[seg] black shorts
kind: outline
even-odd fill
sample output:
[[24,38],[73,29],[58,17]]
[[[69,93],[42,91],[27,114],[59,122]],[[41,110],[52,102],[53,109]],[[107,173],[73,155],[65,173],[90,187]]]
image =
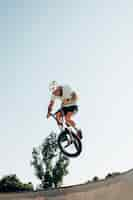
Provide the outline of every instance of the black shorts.
[[62,112],[63,110],[63,115],[65,115],[69,112],[73,112],[75,114],[78,110],[78,106],[76,105],[71,105],[73,106],[63,107],[56,112]]

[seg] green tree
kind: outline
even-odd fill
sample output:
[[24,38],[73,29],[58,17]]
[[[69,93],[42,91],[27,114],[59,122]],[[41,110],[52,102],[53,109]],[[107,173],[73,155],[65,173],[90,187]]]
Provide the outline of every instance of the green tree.
[[57,138],[56,134],[52,132],[43,142],[39,147],[33,148],[32,155],[32,159],[31,164],[34,168],[35,172],[35,174],[37,177],[41,182],[41,187],[45,189],[54,187],[55,188],[59,187],[63,182],[63,177],[67,175],[68,173],[67,166],[68,168],[69,163],[69,159],[64,156],[60,151],[57,142]]
[[99,179],[96,175],[95,178],[94,176],[92,181],[95,182],[99,181]]
[[111,173],[108,173],[105,178],[106,179],[107,179],[121,175],[120,174],[120,172],[115,172]]
[[69,163],[67,162],[66,161],[66,160],[63,154],[60,152],[59,155],[59,157],[53,169],[53,180],[55,187],[57,187],[61,185],[63,181],[63,177],[68,174],[68,170],[67,168]]
[[11,174],[13,175],[7,175],[3,177],[0,181],[0,192],[12,192],[27,191],[33,191],[33,187],[32,183],[25,184],[20,181],[15,174]]

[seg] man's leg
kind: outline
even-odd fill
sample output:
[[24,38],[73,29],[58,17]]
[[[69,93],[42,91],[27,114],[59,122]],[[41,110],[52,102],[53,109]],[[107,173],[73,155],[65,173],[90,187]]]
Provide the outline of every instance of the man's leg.
[[74,113],[72,112],[67,112],[65,116],[66,123],[74,128],[77,132],[78,137],[81,139],[82,139],[82,134],[81,130],[76,127],[76,123],[70,118],[72,117]]
[[60,110],[56,112],[56,117],[58,124],[62,124],[62,114]]
[[76,128],[76,124],[75,123],[71,118],[73,114],[73,112],[67,112],[65,116],[65,120],[67,124],[75,128]]

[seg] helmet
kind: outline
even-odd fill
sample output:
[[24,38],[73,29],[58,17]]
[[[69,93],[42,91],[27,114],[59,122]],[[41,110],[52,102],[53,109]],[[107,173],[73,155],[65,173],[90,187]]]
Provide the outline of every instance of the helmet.
[[54,92],[57,88],[58,87],[58,83],[56,81],[52,81],[51,83],[50,81],[49,88],[50,92]]

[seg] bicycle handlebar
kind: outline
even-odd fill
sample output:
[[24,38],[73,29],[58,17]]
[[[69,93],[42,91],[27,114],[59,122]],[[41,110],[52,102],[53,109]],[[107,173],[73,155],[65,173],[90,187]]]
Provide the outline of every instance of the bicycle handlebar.
[[57,117],[56,119],[55,114],[51,113],[50,112],[50,116],[53,117],[57,122]]

